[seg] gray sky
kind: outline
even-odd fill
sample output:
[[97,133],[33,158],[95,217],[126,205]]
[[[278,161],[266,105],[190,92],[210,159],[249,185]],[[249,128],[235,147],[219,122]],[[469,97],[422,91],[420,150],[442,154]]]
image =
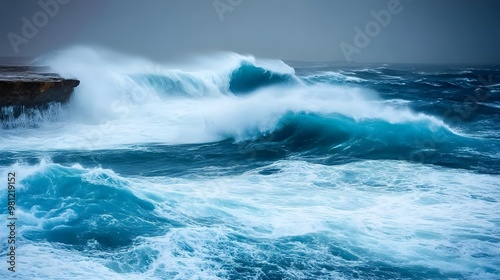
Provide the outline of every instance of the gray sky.
[[[159,0],[0,0],[0,56],[35,56],[72,45],[97,45],[162,61],[176,59],[193,54],[203,54],[215,51],[229,51],[269,58],[311,61],[346,61],[346,57],[356,62],[447,63],[500,63],[500,0],[400,0],[396,15],[387,8],[391,0]],[[367,25],[373,29],[368,43],[355,45],[356,26],[365,31]],[[58,10],[51,16],[40,6],[39,2],[70,1],[66,4],[57,4]],[[388,11],[392,18],[380,25],[370,12]],[[32,24],[38,22],[36,33],[28,29],[23,36],[24,16]],[[350,54],[346,55],[339,46],[343,43],[350,46]]]

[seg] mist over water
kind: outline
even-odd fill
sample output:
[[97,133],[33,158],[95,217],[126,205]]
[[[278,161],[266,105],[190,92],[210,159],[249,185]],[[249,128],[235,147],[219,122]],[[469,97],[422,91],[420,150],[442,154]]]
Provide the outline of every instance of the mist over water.
[[11,170],[18,172],[19,274],[24,278],[51,278],[56,271],[61,278],[172,279],[496,279],[500,274],[500,141],[499,126],[500,84],[487,77],[499,77],[499,67],[428,67],[409,65],[381,65],[340,67],[326,64],[289,65],[281,60],[266,60],[234,53],[219,53],[174,65],[161,64],[100,49],[75,47],[38,60],[63,76],[81,81],[68,104],[51,106],[1,123],[0,176],[4,179]]

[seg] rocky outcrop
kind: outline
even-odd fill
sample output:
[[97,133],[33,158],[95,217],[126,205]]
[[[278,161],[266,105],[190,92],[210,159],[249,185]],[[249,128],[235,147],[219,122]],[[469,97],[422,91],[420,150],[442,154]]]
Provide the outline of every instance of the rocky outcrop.
[[69,100],[74,90],[81,82],[74,79],[65,79],[54,73],[48,73],[46,69],[42,67],[20,66],[0,66],[0,120],[4,119],[8,116],[1,112],[13,112],[8,114],[12,117],[17,117],[27,109],[34,108],[42,108],[48,104],[55,102],[64,103]]
[[34,107],[46,104],[52,102],[64,102],[68,101],[75,87],[79,85],[80,81],[72,79],[65,79],[54,73],[43,73],[44,68],[36,67],[8,66],[0,67],[0,107],[13,106],[17,106]]
[[73,79],[66,79],[62,78],[57,74],[43,72],[45,68],[35,67],[11,66],[0,66],[0,107],[18,106],[22,106],[26,108],[32,108],[45,105],[52,102],[58,102],[63,103],[68,101],[75,88],[79,85],[80,81]]
[[17,106],[34,107],[47,104],[51,102],[59,102],[63,103],[68,101],[75,87],[79,85],[79,81],[77,80],[54,79],[49,81],[0,81],[0,107],[11,106]]

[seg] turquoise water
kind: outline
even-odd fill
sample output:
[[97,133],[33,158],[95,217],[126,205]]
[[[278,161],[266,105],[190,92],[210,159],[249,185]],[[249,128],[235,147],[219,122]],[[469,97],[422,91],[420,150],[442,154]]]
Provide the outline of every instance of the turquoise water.
[[[113,278],[118,279],[497,279],[500,275],[500,70],[498,66],[480,67],[393,65],[350,65],[286,63],[227,53],[181,65],[165,65],[89,49],[72,49],[44,61],[63,76],[79,78],[82,82],[68,105],[53,105],[42,111],[30,110],[22,118],[2,121],[0,148],[0,178],[7,178],[7,172],[17,172],[17,279]],[[3,199],[1,219],[7,220],[7,199]],[[5,263],[0,275],[12,277]],[[2,252],[7,252],[7,242],[1,242]],[[0,194],[7,198],[6,186]]]

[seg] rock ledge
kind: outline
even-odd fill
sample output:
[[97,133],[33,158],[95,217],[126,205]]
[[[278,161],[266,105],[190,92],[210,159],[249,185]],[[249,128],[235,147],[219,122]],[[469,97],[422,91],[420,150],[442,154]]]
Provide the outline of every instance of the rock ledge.
[[22,106],[26,108],[32,108],[45,105],[52,102],[64,103],[68,101],[75,88],[80,84],[80,81],[73,79],[64,79],[57,74],[44,72],[47,69],[42,67],[18,66],[0,66],[0,107],[18,106]]

